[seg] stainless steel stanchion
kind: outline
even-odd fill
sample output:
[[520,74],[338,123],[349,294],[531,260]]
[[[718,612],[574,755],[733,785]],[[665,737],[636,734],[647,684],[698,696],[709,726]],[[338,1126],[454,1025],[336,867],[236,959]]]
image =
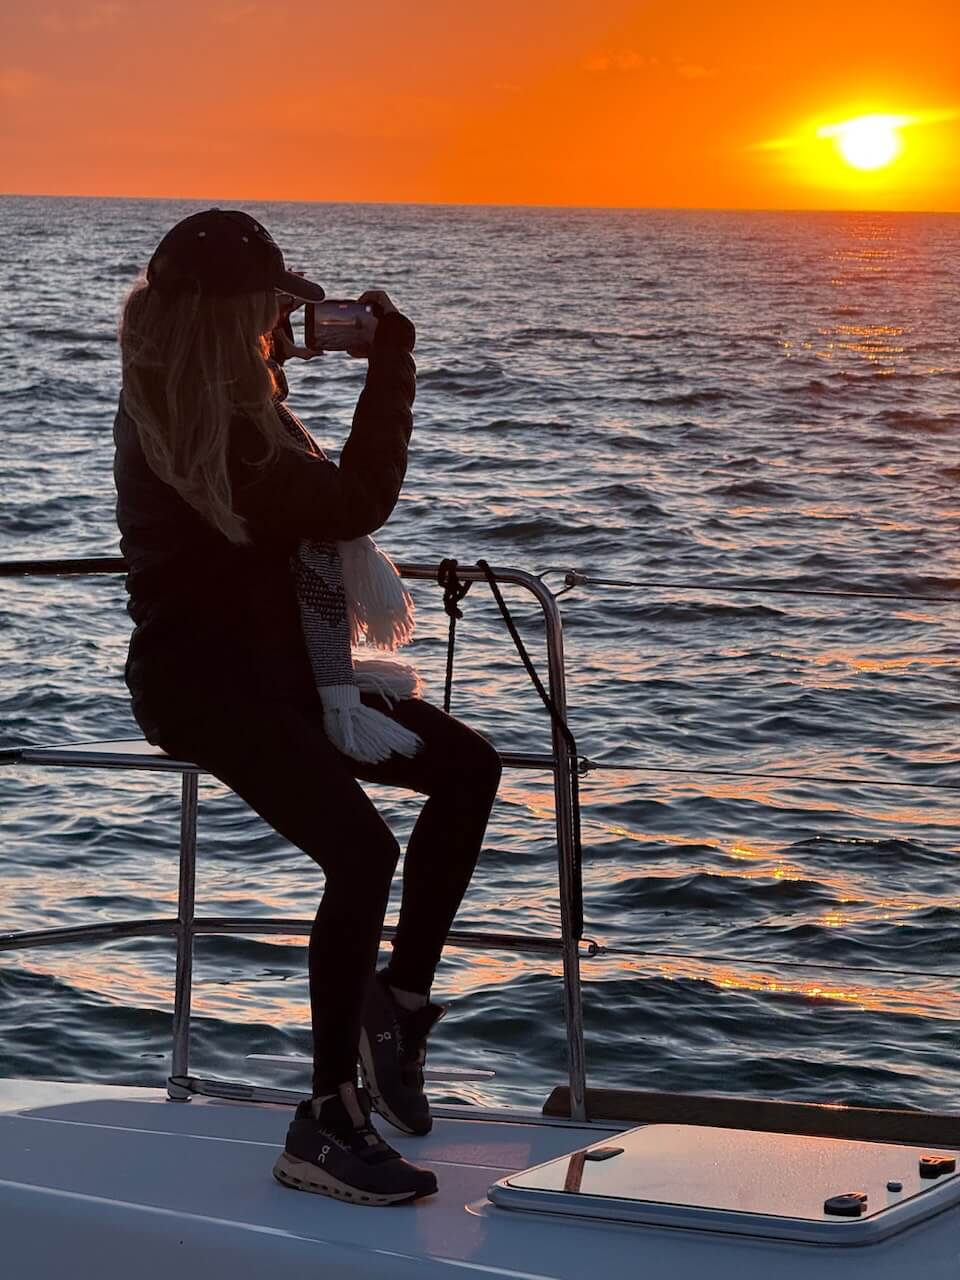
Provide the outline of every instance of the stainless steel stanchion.
[[[198,804],[198,773],[191,771],[182,773],[181,799],[180,851],[176,964],[171,1077],[183,1077],[189,1075],[190,1033],[195,901],[197,812]],[[168,1083],[168,1096],[174,1101],[189,1101],[190,1092],[176,1085]]]

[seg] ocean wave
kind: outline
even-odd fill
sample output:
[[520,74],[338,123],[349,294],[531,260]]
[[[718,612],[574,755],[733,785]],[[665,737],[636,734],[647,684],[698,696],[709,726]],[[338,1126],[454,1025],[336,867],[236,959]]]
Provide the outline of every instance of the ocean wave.
[[118,279],[128,281],[131,286],[140,278],[144,268],[144,263],[139,261],[129,261],[127,262],[101,265],[97,273],[97,278],[104,281],[112,282]]
[[791,500],[798,496],[798,489],[794,486],[767,480],[759,479],[735,482],[725,485],[720,485],[710,488],[708,492],[728,497],[747,498],[769,498],[785,500]]
[[632,399],[631,404],[653,408],[696,408],[713,407],[734,402],[738,399],[739,393],[735,388],[708,388],[657,396],[640,396]]
[[69,363],[106,360],[110,358],[105,352],[94,350],[88,347],[66,347],[58,354],[58,359],[64,362]]
[[418,384],[433,391],[452,392],[472,395],[485,393],[493,389],[503,389],[509,385],[509,379],[500,365],[491,363],[472,368],[458,368],[450,366],[422,369],[418,373]]
[[27,337],[43,339],[52,343],[61,344],[86,344],[93,343],[114,345],[116,341],[115,333],[82,330],[65,326],[52,326],[26,325],[22,331]]
[[[554,517],[520,516],[506,517],[493,521],[486,519],[477,522],[474,527],[476,534],[484,539],[499,542],[515,542],[519,545],[548,547],[559,537],[576,538],[581,546],[585,545],[583,540],[591,535],[605,535],[604,528],[579,516],[574,519],[565,519],[561,514]],[[464,522],[460,527],[466,531],[470,526]]]
[[814,919],[797,922],[775,919],[738,925],[728,942],[743,959],[775,968],[780,959],[791,965],[808,961],[810,981],[832,981],[826,969],[821,978],[817,966],[850,966],[849,980],[871,984],[879,979],[868,970],[878,970],[892,981],[901,980],[907,984],[924,978],[917,969],[955,976],[960,982],[960,961],[952,944],[958,923],[957,912],[941,908],[910,914],[858,904],[850,914],[846,903],[829,909],[830,921]]
[[935,434],[944,434],[960,429],[960,412],[951,412],[939,415],[917,410],[905,410],[895,409],[882,411],[876,415],[876,420],[887,426],[901,431]]
[[477,425],[476,429],[499,435],[521,432],[526,433],[539,433],[543,435],[580,433],[583,429],[573,421],[523,419],[508,417]]
[[696,871],[680,876],[642,875],[619,881],[609,896],[618,913],[660,908],[696,911],[724,911],[734,918],[739,911],[769,911],[789,910],[832,902],[833,894],[817,880],[775,879],[772,869],[769,880],[715,874],[707,871]]
[[608,504],[623,515],[627,515],[633,519],[669,518],[665,507],[640,485],[616,482],[589,488],[583,492],[581,500]]
[[815,836],[795,842],[784,851],[790,858],[799,857],[809,862],[811,857],[834,866],[867,863],[873,865],[892,862],[898,867],[945,866],[943,854],[916,841],[894,838],[841,838],[830,836]]
[[708,620],[723,619],[733,622],[757,620],[762,621],[784,616],[783,611],[774,607],[758,604],[738,605],[721,603],[717,604],[678,602],[677,603],[635,604],[619,605],[611,607],[628,609],[637,618],[649,621],[689,624]]
[[0,507],[0,534],[14,536],[29,535],[46,532],[63,526],[64,521],[77,518],[85,504],[82,498],[76,499],[72,496],[63,495],[25,504],[18,507]]
[[594,341],[605,336],[609,336],[596,331],[558,326],[538,326],[515,330],[510,333],[510,338],[543,339],[587,340]]
[[74,375],[64,375],[56,377],[42,375],[31,381],[11,388],[4,393],[5,408],[10,409],[30,408],[35,412],[38,406],[58,410],[66,402],[88,408],[93,397],[91,387]]

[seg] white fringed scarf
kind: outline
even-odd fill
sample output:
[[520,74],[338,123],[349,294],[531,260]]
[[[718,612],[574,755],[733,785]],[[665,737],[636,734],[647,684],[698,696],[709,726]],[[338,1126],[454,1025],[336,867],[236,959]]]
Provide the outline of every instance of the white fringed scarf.
[[[363,762],[378,763],[393,753],[410,757],[424,745],[420,737],[383,713],[361,703],[360,692],[378,693],[392,706],[402,699],[421,697],[422,683],[414,667],[403,661],[351,652],[355,648],[392,651],[412,640],[415,628],[414,604],[389,556],[368,535],[352,540],[333,542],[302,539],[291,561],[304,638],[323,711],[324,728],[332,743],[343,753]],[[275,407],[285,427],[300,444],[326,456],[296,417],[279,399]]]

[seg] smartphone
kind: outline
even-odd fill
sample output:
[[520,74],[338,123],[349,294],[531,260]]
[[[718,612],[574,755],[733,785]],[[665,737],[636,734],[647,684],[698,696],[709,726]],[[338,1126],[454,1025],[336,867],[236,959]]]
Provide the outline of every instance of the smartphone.
[[372,305],[351,300],[327,299],[319,303],[306,303],[304,323],[305,346],[312,350],[347,350],[356,343],[357,334],[366,318],[376,313]]

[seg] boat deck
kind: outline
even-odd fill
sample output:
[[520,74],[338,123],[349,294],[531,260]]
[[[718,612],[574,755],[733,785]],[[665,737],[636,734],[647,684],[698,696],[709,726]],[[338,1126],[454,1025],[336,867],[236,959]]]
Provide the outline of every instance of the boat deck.
[[387,1276],[394,1280],[423,1280],[471,1273],[531,1280],[582,1280],[590,1276],[689,1278],[765,1274],[776,1265],[780,1280],[808,1274],[811,1266],[849,1277],[901,1276],[921,1261],[925,1277],[955,1276],[957,1213],[948,1213],[896,1239],[858,1248],[802,1245],[723,1234],[550,1216],[497,1208],[486,1199],[489,1186],[503,1176],[597,1142],[618,1131],[610,1126],[546,1121],[534,1114],[443,1116],[426,1139],[384,1133],[405,1155],[436,1170],[440,1194],[417,1203],[373,1209],[283,1189],[270,1175],[291,1111],[285,1106],[197,1098],[187,1104],[172,1103],[161,1090],[12,1080],[0,1082],[0,1219],[4,1240],[4,1275],[13,1280],[61,1277],[138,1280],[253,1279],[282,1274],[341,1278]]

